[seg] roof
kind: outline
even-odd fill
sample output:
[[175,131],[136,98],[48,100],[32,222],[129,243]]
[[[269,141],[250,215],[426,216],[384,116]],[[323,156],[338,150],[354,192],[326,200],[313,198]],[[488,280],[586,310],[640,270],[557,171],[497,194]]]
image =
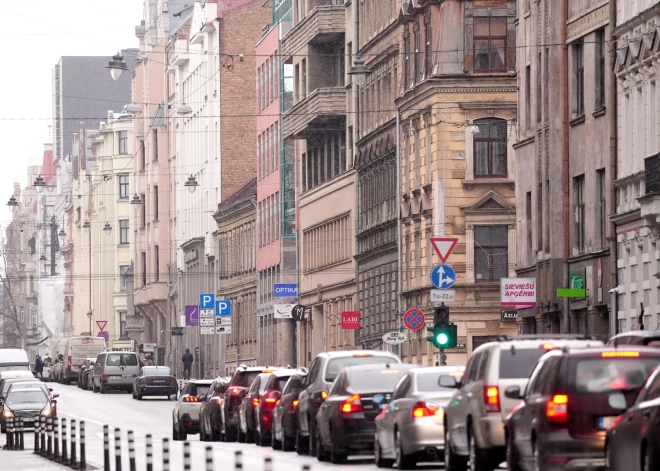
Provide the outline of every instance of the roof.
[[[376,365],[372,364],[362,365],[348,366],[343,369],[349,374],[368,372],[374,371]],[[407,370],[415,370],[420,369],[418,365],[403,363],[396,363],[395,366],[386,363],[383,367],[388,369],[392,368],[392,371]]]
[[[164,117],[163,106],[159,104],[154,114],[153,120],[152,121],[150,127],[157,126],[164,126],[166,125]],[[143,126],[144,128],[144,124],[143,122]]]
[[281,369],[277,369],[272,372],[273,375],[276,376],[280,377],[284,376],[301,375],[305,375],[308,373],[304,370],[299,368],[285,368]]
[[[652,347],[638,346],[622,346],[618,347],[607,347],[583,349],[552,350],[552,352],[558,355],[569,355],[575,357],[599,357],[604,353],[611,353],[606,357],[609,361],[614,358],[636,358],[634,354],[639,353],[639,357],[660,357],[660,349]],[[633,356],[629,354],[633,352]]]
[[342,358],[356,356],[386,356],[399,359],[394,353],[381,350],[371,351],[373,350],[349,350],[345,351],[339,351],[323,352],[318,355],[323,356],[327,358]]
[[257,192],[257,179],[255,178],[248,183],[234,194],[230,196],[224,201],[218,205],[218,212],[226,211],[236,206],[252,199],[256,198]]

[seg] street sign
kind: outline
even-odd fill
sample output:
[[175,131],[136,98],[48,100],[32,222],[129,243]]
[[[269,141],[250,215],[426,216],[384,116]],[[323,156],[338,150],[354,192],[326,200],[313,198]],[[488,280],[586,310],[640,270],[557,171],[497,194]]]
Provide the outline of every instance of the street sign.
[[96,323],[98,327],[101,332],[104,331],[108,321],[104,320],[97,320]]
[[142,349],[144,353],[150,353],[154,352],[157,346],[157,344],[155,343],[144,343]]
[[403,319],[404,325],[411,330],[418,330],[422,328],[425,324],[425,319],[424,315],[422,311],[418,309],[410,309],[404,314]]
[[200,327],[211,327],[215,326],[216,323],[215,316],[212,318],[200,318],[199,323]]
[[215,332],[218,334],[228,334],[232,333],[232,329],[230,325],[228,326],[216,326],[215,328]]
[[182,327],[172,327],[171,331],[171,335],[174,336],[183,336],[184,334],[184,328]]
[[213,309],[215,305],[215,295],[212,293],[203,293],[205,294],[200,294],[199,303],[199,308],[202,309]]
[[453,269],[448,265],[442,264],[434,267],[430,275],[431,282],[436,288],[441,289],[448,289],[452,287],[456,279],[456,275]]
[[199,326],[199,307],[194,305],[185,306],[185,326]]
[[200,309],[200,318],[214,318],[216,317],[216,313],[215,309]]
[[343,311],[341,314],[341,330],[358,330],[360,327],[360,315],[359,311]]
[[225,317],[227,316],[223,317],[217,317],[215,323],[216,326],[224,326],[231,325],[232,323],[231,317]]
[[402,332],[390,332],[383,335],[382,338],[383,342],[392,345],[399,345],[405,342],[407,338],[406,334]]
[[458,241],[458,238],[451,238],[431,237],[430,241],[434,249],[440,260],[443,264],[447,261]]
[[586,289],[582,288],[581,289],[575,288],[557,288],[557,297],[562,298],[586,298]]
[[518,314],[517,310],[502,310],[501,313],[501,322],[516,322],[517,320]]
[[217,300],[215,304],[215,312],[216,316],[220,317],[227,316],[231,316],[231,301],[229,300]]
[[213,335],[215,332],[215,327],[200,327],[200,334],[203,335]]
[[297,284],[274,284],[273,291],[273,296],[277,298],[285,297],[297,297],[298,293]]
[[455,290],[441,290],[435,289],[437,290],[431,290],[431,302],[455,302]]
[[294,305],[290,304],[274,304],[274,319],[292,319],[292,312]]
[[305,316],[305,314],[306,306],[302,305],[295,305],[291,311],[292,318],[296,321],[298,322],[304,320]]
[[108,332],[102,331],[98,333],[98,337],[102,338],[107,342],[109,341],[109,337]]

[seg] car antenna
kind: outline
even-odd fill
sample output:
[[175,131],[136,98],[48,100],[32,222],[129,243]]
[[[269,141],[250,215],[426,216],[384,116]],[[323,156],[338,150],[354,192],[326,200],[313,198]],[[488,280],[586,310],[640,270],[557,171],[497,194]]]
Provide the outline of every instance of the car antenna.
[[385,367],[389,369],[390,368],[390,364],[388,363],[386,363]]
[[512,355],[515,355],[516,351],[515,352],[515,348],[513,344],[511,344],[510,351]]

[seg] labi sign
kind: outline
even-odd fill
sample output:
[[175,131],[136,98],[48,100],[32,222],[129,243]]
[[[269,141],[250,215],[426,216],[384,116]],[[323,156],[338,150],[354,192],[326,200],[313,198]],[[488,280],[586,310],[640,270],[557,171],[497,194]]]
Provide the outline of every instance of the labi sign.
[[345,311],[341,313],[341,326],[342,330],[358,330],[360,327],[360,317],[359,312],[355,311]]

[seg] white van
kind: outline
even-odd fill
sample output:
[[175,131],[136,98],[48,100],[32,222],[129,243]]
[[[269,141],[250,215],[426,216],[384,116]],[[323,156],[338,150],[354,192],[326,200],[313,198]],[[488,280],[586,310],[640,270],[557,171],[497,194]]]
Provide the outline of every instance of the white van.
[[107,350],[105,340],[101,337],[93,337],[72,337],[66,339],[63,352],[64,358],[63,372],[59,381],[65,384],[70,384],[71,381],[77,381],[80,367],[84,365],[87,358],[97,357],[101,353]]
[[19,349],[0,349],[0,372],[5,371],[20,371],[24,370],[31,371],[27,351]]

